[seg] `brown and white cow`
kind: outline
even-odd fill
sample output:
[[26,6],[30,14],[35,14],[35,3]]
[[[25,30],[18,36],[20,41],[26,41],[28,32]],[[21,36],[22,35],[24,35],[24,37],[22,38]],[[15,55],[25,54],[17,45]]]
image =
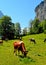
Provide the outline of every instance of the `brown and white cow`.
[[14,55],[17,50],[19,52],[20,50],[25,57],[26,57],[28,50],[27,52],[23,41],[18,41],[20,42],[14,42]]

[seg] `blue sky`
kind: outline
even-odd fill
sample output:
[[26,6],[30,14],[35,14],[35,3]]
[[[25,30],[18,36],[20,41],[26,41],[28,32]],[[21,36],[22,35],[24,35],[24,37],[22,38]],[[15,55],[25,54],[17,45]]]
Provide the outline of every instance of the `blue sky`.
[[4,13],[2,14],[7,15],[11,17],[12,19],[13,24],[14,23],[19,22],[21,26],[21,28],[24,28],[29,26],[29,22],[32,18],[32,21],[35,17],[35,7],[43,0],[0,0],[0,10]]

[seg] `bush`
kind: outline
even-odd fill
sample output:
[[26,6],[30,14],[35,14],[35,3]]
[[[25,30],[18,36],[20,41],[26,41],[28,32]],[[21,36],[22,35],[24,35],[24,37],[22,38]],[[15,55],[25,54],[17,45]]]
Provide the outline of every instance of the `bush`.
[[45,35],[46,34],[46,30],[44,30]]

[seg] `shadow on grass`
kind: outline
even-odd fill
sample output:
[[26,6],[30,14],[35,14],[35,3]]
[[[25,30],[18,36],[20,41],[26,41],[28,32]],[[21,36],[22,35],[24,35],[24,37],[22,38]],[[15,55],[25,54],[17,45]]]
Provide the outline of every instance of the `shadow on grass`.
[[28,56],[24,57],[24,56],[19,55],[19,60],[24,63],[36,62],[35,60]]
[[25,57],[21,55],[17,55],[21,58],[23,58]]
[[41,56],[39,53],[38,56]]

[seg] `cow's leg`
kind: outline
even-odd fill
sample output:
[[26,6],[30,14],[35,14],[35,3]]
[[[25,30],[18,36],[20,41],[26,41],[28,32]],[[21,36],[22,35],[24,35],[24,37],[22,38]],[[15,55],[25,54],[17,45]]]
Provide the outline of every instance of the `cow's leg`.
[[34,44],[36,44],[36,41],[34,39]]
[[18,56],[20,54],[20,50],[18,50]]
[[15,48],[14,50],[14,56],[15,54]]
[[14,49],[14,55],[17,55],[17,49]]

